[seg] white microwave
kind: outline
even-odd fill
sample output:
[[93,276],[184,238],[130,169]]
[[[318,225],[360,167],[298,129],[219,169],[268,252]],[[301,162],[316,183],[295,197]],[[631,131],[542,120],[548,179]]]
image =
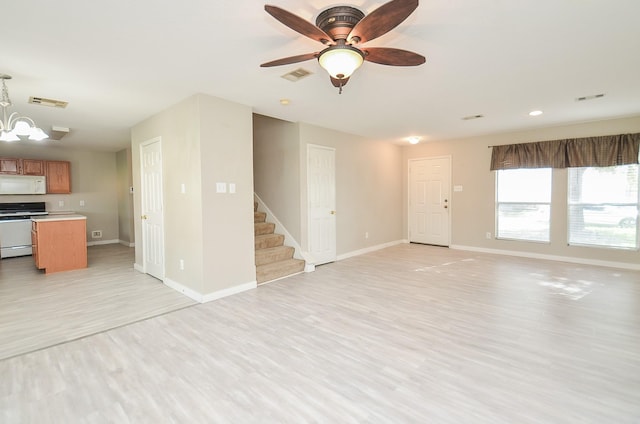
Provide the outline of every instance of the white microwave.
[[0,195],[36,194],[46,194],[46,176],[12,175],[0,175]]

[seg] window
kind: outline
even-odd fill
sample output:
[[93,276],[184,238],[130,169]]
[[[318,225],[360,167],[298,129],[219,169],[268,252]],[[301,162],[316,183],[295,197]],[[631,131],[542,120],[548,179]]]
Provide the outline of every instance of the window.
[[624,166],[600,167],[569,168],[568,214],[569,240],[569,245],[584,245],[634,249],[638,249],[638,194],[639,190],[638,173],[639,165],[622,165]]
[[545,242],[550,242],[550,216],[551,184],[552,168],[537,168],[535,169],[514,169],[497,171],[497,238]]

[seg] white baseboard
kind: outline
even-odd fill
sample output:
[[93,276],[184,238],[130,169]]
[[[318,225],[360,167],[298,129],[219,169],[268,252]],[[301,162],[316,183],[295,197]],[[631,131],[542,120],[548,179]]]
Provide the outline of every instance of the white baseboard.
[[144,273],[145,271],[144,272],[144,268],[143,266],[136,263],[134,263],[134,269],[139,272]]
[[402,244],[407,242],[404,240],[398,240],[396,241],[390,242],[373,246],[358,250],[350,252],[337,256],[336,260],[340,261],[346,259],[368,253],[372,252],[397,245]]
[[459,250],[471,251],[483,253],[504,255],[511,256],[558,261],[563,262],[600,266],[633,270],[640,270],[640,264],[635,264],[619,262],[595,260],[591,259],[541,254],[526,252],[515,251],[496,249],[482,248],[470,246],[454,245],[450,245],[449,248]]
[[87,242],[87,246],[105,245],[110,244],[119,244],[120,242],[120,240],[100,240],[98,241],[93,241]]
[[212,301],[253,289],[257,288],[257,283],[254,281],[207,294],[202,294],[183,285],[168,278],[165,278],[163,283],[169,287],[175,290],[200,303],[204,303]]
[[129,241],[119,240],[118,243],[124,246],[129,247],[135,247],[135,243],[127,242]]

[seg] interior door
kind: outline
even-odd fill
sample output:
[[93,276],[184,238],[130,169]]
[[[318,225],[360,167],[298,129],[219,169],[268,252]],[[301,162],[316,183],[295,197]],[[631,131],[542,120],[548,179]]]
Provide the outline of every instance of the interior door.
[[307,170],[308,192],[308,228],[309,252],[314,259],[314,265],[336,261],[336,206],[335,195],[335,149],[322,146],[308,145],[308,165]]
[[420,243],[444,246],[449,246],[450,240],[450,174],[451,162],[450,157],[440,157],[415,160],[409,160],[409,241]]
[[164,243],[163,220],[163,197],[162,160],[161,143],[158,138],[141,145],[141,197],[143,252],[143,261],[144,272],[163,281],[164,275]]

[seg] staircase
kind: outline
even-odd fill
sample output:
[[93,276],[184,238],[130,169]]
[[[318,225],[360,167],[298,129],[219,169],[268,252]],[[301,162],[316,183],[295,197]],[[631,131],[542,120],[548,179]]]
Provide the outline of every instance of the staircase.
[[304,260],[293,259],[294,249],[295,248],[283,245],[284,241],[284,235],[274,233],[275,224],[266,222],[266,213],[257,211],[258,204],[254,201],[254,221],[255,255],[256,273],[257,283],[259,284],[302,272],[305,266]]

